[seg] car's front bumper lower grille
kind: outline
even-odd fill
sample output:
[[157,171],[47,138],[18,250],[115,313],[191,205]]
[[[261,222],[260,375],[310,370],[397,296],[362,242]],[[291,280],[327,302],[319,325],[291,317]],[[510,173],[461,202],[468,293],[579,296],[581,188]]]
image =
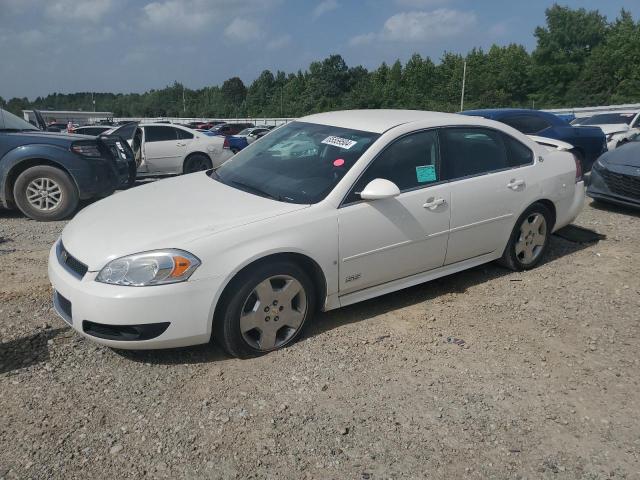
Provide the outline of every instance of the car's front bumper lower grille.
[[635,199],[640,201],[640,177],[635,177],[612,172],[607,170],[601,170],[597,173],[601,175],[608,189],[614,194]]

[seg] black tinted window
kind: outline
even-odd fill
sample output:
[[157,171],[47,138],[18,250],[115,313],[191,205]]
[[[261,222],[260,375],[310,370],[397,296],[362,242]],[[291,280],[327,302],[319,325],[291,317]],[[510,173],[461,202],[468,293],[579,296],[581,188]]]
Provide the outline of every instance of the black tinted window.
[[360,200],[356,192],[361,192],[369,182],[377,178],[386,179],[396,184],[401,191],[405,191],[439,181],[438,169],[439,165],[439,151],[436,131],[432,130],[410,134],[395,141],[382,152],[370,165],[354,186],[346,201],[348,203]]
[[549,127],[550,125],[545,119],[530,115],[520,115],[516,116],[506,117],[499,120],[506,124],[525,134],[535,134]]
[[504,133],[503,138],[507,152],[509,164],[513,167],[521,166],[533,163],[533,152],[528,147],[512,137]]
[[503,143],[501,133],[493,130],[478,128],[449,128],[441,130],[442,168],[442,179],[451,180],[481,174],[510,167]]
[[194,135],[191,133],[184,130],[178,129],[174,129],[177,131],[177,135],[179,139],[190,139],[194,138]]
[[113,132],[114,135],[118,135],[127,140],[132,139],[137,128],[137,123],[129,123],[117,129]]
[[176,129],[172,127],[158,126],[149,126],[145,128],[145,142],[153,142],[175,140],[177,139]]

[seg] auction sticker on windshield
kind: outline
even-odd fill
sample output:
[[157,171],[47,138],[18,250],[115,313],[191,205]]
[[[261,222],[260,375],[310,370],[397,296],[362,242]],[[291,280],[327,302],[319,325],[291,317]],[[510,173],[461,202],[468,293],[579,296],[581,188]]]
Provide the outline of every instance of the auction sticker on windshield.
[[358,143],[355,141],[335,136],[330,136],[326,138],[320,143],[338,147],[344,149],[349,149]]

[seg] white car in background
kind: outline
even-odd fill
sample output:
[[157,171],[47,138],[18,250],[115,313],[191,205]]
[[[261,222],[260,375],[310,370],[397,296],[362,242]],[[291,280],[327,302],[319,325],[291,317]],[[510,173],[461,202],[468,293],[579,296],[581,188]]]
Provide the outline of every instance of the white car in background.
[[601,128],[606,136],[608,150],[612,150],[633,140],[640,132],[640,111],[633,110],[627,111],[619,111],[604,113],[600,113],[587,118],[576,119],[572,123],[573,125],[584,126],[596,126]]
[[138,167],[138,177],[150,176],[173,175],[207,170],[219,166],[233,154],[227,150],[223,149],[224,137],[212,136],[183,126],[165,123],[158,123],[138,124],[133,122],[111,130],[107,133],[121,136],[126,139],[133,149]]
[[317,309],[331,310],[497,260],[513,270],[527,270],[540,263],[548,246],[550,234],[574,220],[583,207],[585,191],[578,160],[566,149],[572,146],[552,141],[541,145],[505,124],[477,117],[405,110],[363,110],[315,114],[285,125],[244,149],[217,169],[155,183],[122,192],[84,208],[65,228],[49,255],[49,277],[55,290],[54,305],[61,317],[78,332],[95,341],[115,348],[145,349],[194,345],[214,339],[230,354],[241,357],[259,355],[286,346],[299,337]]

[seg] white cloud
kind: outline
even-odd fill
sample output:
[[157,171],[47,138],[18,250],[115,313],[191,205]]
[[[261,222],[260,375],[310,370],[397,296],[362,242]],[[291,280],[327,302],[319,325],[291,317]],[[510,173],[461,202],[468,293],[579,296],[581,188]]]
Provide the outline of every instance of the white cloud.
[[374,33],[367,33],[352,37],[349,41],[349,46],[355,47],[365,45],[372,43],[376,39],[377,35]]
[[52,19],[60,21],[82,21],[99,22],[114,6],[112,0],[95,0],[89,1],[67,0],[50,0],[46,2],[45,14]]
[[422,11],[402,12],[394,15],[387,19],[380,33],[371,32],[362,34],[353,37],[348,41],[351,48],[370,44],[375,41],[398,42],[421,42],[453,37],[474,26],[478,22],[475,13],[468,11],[461,11],[446,9],[439,9],[432,11]]
[[143,14],[142,25],[147,28],[159,30],[182,31],[188,31],[195,32],[200,30],[207,26],[212,20],[213,12],[200,9],[202,2],[194,1],[169,0],[162,2],[151,2],[143,7]]
[[253,21],[242,18],[236,18],[225,28],[224,32],[225,36],[230,40],[242,43],[248,43],[257,40],[261,35],[258,25]]
[[147,29],[163,32],[169,31],[190,34],[195,34],[210,30],[213,26],[228,25],[236,17],[242,17],[246,15],[256,15],[269,10],[280,4],[282,0],[154,0],[143,7],[142,25]]
[[396,0],[396,3],[401,6],[419,8],[430,8],[447,4],[452,3],[452,0]]
[[407,42],[414,42],[453,37],[476,25],[477,17],[473,12],[469,12],[446,9],[438,9],[430,12],[422,11],[404,12],[394,15],[385,22],[381,36],[384,40]]
[[286,34],[268,42],[266,46],[267,50],[277,50],[285,47],[290,44],[292,39],[290,35]]
[[333,10],[337,9],[339,5],[336,0],[324,0],[318,4],[314,9],[312,13],[313,17],[317,18]]

